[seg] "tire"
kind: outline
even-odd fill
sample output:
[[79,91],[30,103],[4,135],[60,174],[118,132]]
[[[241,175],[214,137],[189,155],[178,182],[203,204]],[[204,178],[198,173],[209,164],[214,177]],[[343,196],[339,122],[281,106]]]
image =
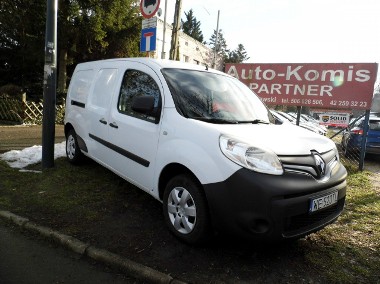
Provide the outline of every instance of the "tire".
[[68,133],[66,139],[66,156],[69,162],[73,164],[78,164],[83,161],[83,155],[79,147],[77,140],[76,134],[73,128]]
[[211,237],[212,229],[211,231],[209,212],[206,199],[200,183],[196,179],[189,175],[185,174],[177,175],[169,181],[165,189],[163,199],[163,208],[165,221],[170,230],[176,237],[189,244],[196,244],[198,245],[206,242]]

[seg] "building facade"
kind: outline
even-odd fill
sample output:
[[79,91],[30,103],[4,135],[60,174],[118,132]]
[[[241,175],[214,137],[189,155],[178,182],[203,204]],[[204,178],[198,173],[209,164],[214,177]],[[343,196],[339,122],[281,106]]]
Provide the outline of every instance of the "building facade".
[[[213,66],[214,50],[205,45],[189,36],[180,30],[178,34],[179,48],[179,61],[200,65],[207,66],[211,68]],[[149,52],[149,57],[156,58],[169,59],[170,49],[171,45],[172,29],[172,25],[166,24],[165,38],[165,42],[163,45],[163,39],[164,23],[161,19],[157,18],[156,52]],[[222,70],[223,68],[223,63],[221,59],[217,56],[215,63],[215,69]]]

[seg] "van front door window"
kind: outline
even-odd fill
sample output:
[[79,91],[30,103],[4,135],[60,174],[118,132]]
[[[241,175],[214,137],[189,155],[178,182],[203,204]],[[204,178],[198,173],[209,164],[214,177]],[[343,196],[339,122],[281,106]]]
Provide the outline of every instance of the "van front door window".
[[140,96],[153,96],[155,100],[154,108],[158,108],[160,100],[160,91],[158,86],[154,79],[149,75],[143,72],[136,70],[127,70],[124,75],[120,91],[118,103],[118,108],[119,112],[138,118],[145,120],[154,122],[154,118],[144,114],[138,113],[132,110],[132,103],[134,98]]

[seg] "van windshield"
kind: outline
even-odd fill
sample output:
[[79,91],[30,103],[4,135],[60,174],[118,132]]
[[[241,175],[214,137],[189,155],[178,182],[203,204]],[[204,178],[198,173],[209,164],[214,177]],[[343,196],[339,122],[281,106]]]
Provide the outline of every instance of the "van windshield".
[[179,69],[168,69],[161,70],[169,86],[177,110],[183,117],[207,121],[213,123],[273,123],[273,118],[267,108],[256,95],[245,85],[236,79],[220,74],[211,73],[206,71],[202,71]]

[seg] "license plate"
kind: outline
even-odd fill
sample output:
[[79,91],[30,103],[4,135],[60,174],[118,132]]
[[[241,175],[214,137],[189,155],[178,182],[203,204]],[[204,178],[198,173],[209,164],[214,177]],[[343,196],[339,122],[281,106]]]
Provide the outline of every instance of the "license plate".
[[338,197],[338,191],[334,191],[334,192],[324,196],[313,199],[310,200],[309,208],[309,212],[311,213],[325,208],[337,203]]

